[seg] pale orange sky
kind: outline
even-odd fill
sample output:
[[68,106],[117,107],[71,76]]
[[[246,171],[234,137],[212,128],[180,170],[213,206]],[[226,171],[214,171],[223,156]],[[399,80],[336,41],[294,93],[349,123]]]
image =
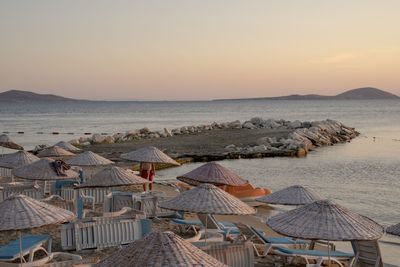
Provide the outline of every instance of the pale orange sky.
[[400,0],[354,0],[318,1],[312,0],[194,1],[188,0],[104,1],[100,0],[68,1],[40,0],[34,1],[5,0],[0,2],[0,91],[15,89],[57,94],[69,97],[95,99],[151,99],[155,100],[233,98],[313,93],[332,95],[348,89],[372,85],[400,95]]

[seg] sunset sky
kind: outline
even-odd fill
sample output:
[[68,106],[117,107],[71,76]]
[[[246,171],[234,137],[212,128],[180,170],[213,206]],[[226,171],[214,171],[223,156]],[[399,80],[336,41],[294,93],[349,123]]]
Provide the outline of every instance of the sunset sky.
[[400,95],[400,0],[334,0],[313,0],[193,1],[187,0],[103,1],[99,0],[65,1],[33,1],[5,0],[0,2],[0,92],[15,89],[57,94],[69,97],[95,99],[140,99],[145,100],[234,98],[313,93],[332,95],[348,89],[366,86],[374,86]]

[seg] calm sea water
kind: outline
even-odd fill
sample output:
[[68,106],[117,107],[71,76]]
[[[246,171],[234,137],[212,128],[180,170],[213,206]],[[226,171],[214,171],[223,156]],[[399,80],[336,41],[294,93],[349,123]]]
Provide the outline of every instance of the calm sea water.
[[[331,147],[320,148],[310,154],[305,158],[275,158],[229,161],[221,162],[258,186],[269,187],[275,190],[294,184],[306,185],[316,190],[322,195],[335,200],[359,213],[369,216],[385,225],[400,222],[400,140],[400,120],[400,100],[324,101],[259,101],[193,102],[99,102],[56,104],[24,104],[18,105],[0,104],[0,132],[9,131],[14,140],[29,148],[42,143],[51,144],[60,140],[69,140],[81,136],[83,132],[99,133],[103,132],[112,133],[147,127],[157,130],[166,127],[172,128],[180,126],[229,121],[238,119],[242,121],[257,116],[265,118],[281,118],[289,120],[320,120],[328,118],[341,121],[350,126],[355,127],[363,134],[352,142]],[[172,178],[196,167],[200,164],[191,164],[158,173],[164,178]],[[75,133],[75,135],[48,135],[55,130],[64,133]],[[23,135],[15,134],[19,131],[24,131]]]

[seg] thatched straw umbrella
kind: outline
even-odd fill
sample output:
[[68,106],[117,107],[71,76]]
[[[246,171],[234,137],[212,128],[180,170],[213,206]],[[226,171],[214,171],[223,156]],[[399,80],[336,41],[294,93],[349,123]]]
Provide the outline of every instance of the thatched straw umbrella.
[[175,165],[179,166],[180,164],[171,158],[160,150],[155,147],[151,146],[147,146],[149,147],[144,147],[134,151],[128,153],[122,154],[121,154],[120,158],[140,163],[163,163],[168,164]]
[[183,192],[177,196],[167,201],[160,203],[160,207],[172,210],[205,214],[234,215],[241,215],[254,214],[255,210],[244,202],[215,186],[210,184],[202,184],[188,191]]
[[57,146],[62,148],[70,152],[74,152],[73,153],[81,151],[82,150],[78,148],[69,143],[64,141],[61,141],[57,143],[53,146]]
[[59,158],[64,157],[74,156],[75,154],[60,147],[56,146],[52,146],[44,149],[38,152],[37,156],[41,158],[46,157],[55,157]]
[[[134,151],[120,155],[121,158],[135,162],[141,163],[140,166],[140,176],[149,180],[151,183],[149,183],[149,189],[152,190],[152,183],[153,179],[155,175],[155,163],[161,163],[179,166],[180,164],[174,160],[157,148],[152,146],[147,146],[149,147],[144,147]],[[146,191],[146,185],[143,185],[143,190]],[[150,164],[152,166],[146,166]]]
[[299,185],[294,185],[275,192],[271,194],[255,199],[257,201],[270,204],[287,205],[302,205],[309,204],[322,198],[319,195],[307,188]]
[[6,148],[17,150],[24,150],[24,148],[13,141],[8,135],[4,134],[0,135],[0,146]]
[[222,185],[241,186],[247,183],[247,181],[242,179],[242,178],[230,170],[226,168],[215,162],[209,162],[183,175],[177,177],[177,179],[189,184],[196,186],[202,183],[207,183],[217,185],[217,186]]
[[202,266],[205,267],[225,267],[226,265],[222,263],[172,232],[153,232],[145,237],[130,244],[126,247],[115,252],[95,265],[95,267],[123,267],[127,266],[134,267],[162,267],[196,267]]
[[13,195],[0,203],[0,231],[17,230],[19,233],[20,241],[21,265],[23,261],[22,248],[21,230],[34,228],[67,222],[72,220],[76,217],[72,212],[50,205],[23,195]]
[[93,152],[89,151],[86,151],[82,153],[73,157],[66,161],[69,164],[75,166],[104,166],[112,164],[114,164],[115,163]]
[[81,167],[85,169],[85,176],[86,178],[90,178],[96,167],[109,165],[114,164],[114,162],[103,157],[91,151],[86,151],[69,159],[66,162],[71,165]]
[[[16,177],[29,180],[37,180],[41,181],[54,180],[59,180],[74,179],[79,177],[78,173],[70,169],[65,169],[62,173],[58,173],[55,168],[54,165],[55,160],[47,158],[44,158],[27,165],[26,165],[13,169],[12,173]],[[66,166],[67,168],[70,166]]]
[[[329,254],[329,242],[334,241],[372,240],[378,240],[384,233],[383,227],[371,219],[355,213],[346,208],[327,200],[319,200],[296,209],[279,214],[272,217],[267,220],[267,225],[280,234],[291,237],[296,238],[312,240],[324,240],[328,241],[328,256]],[[330,265],[330,256],[329,263]]]
[[275,231],[283,235],[298,238],[314,240],[342,241],[363,240],[375,240],[380,238],[383,233],[383,227],[367,217],[357,214],[340,205],[328,200],[319,200],[296,209],[279,214],[272,217],[267,220],[267,224]]
[[[211,184],[202,184],[190,190],[186,191],[175,197],[159,204],[159,207],[177,211],[190,212],[203,214],[230,215],[246,215],[256,213],[255,209],[233,196],[219,188]],[[206,232],[208,223],[207,220],[208,216],[206,216],[206,223],[205,230]],[[207,231],[206,234],[205,232],[207,239]]]
[[134,174],[133,171],[125,169],[118,167],[112,166],[105,169],[97,173],[89,180],[82,184],[77,187],[80,188],[104,187],[112,187],[132,185],[140,185],[148,182],[147,180]]
[[393,225],[386,228],[386,233],[393,235],[400,236],[400,223]]
[[0,157],[0,167],[5,168],[11,169],[15,168],[32,163],[39,160],[39,158],[32,154],[26,151],[22,150],[14,153],[4,155],[3,157]]

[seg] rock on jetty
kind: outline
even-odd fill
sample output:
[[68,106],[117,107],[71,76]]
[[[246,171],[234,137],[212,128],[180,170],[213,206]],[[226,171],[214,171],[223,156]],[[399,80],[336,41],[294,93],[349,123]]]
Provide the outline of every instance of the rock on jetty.
[[126,143],[131,143],[137,141],[151,140],[181,136],[200,135],[208,133],[212,137],[212,133],[223,130],[228,132],[239,131],[246,135],[252,137],[251,132],[262,129],[267,133],[277,131],[289,133],[282,136],[273,136],[266,134],[262,137],[249,143],[244,146],[239,145],[232,140],[232,144],[226,144],[220,149],[216,149],[207,153],[208,155],[201,154],[195,150],[183,154],[177,153],[175,157],[184,157],[188,156],[193,157],[206,158],[210,160],[229,158],[246,158],[280,156],[305,156],[308,152],[316,147],[335,144],[349,141],[354,138],[359,134],[354,128],[348,127],[337,121],[328,119],[323,121],[303,122],[297,120],[293,121],[269,119],[264,119],[256,117],[242,123],[238,120],[230,122],[219,123],[215,122],[211,124],[193,126],[185,126],[178,128],[171,129],[165,128],[163,130],[153,131],[146,127],[141,129],[128,131],[125,133],[118,133],[111,135],[94,134],[90,137],[83,137],[69,141],[71,144],[82,147],[90,145],[103,144]]

